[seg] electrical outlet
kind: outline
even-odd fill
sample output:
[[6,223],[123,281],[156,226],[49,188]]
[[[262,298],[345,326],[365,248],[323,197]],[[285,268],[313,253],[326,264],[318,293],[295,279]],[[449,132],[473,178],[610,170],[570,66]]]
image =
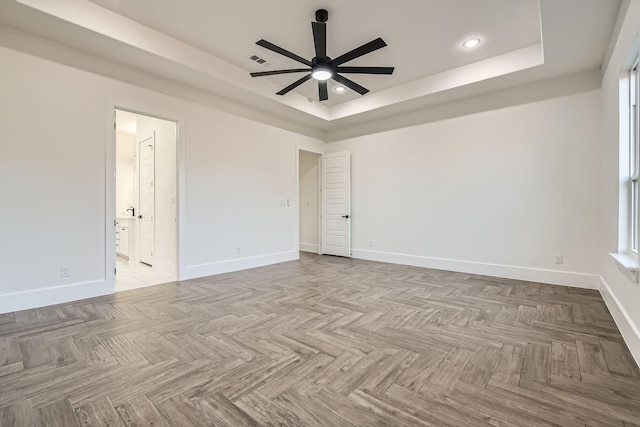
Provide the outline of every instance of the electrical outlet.
[[555,258],[555,263],[558,264],[563,264],[563,255],[557,255]]
[[60,269],[60,274],[61,278],[65,278],[70,277],[71,274],[70,267],[69,265],[62,265]]
[[369,246],[371,249],[374,245],[374,244],[373,240],[369,240]]
[[241,251],[240,252],[240,248],[236,248],[236,255],[240,255]]

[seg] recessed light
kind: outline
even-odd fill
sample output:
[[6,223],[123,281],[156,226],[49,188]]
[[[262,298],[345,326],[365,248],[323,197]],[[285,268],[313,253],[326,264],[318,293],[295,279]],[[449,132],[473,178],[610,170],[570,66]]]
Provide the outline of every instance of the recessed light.
[[467,48],[472,48],[478,46],[480,43],[480,39],[478,38],[471,38],[473,39],[466,40],[463,44],[464,47]]
[[344,93],[346,89],[345,87],[341,86],[336,86],[334,89],[335,92],[340,93]]

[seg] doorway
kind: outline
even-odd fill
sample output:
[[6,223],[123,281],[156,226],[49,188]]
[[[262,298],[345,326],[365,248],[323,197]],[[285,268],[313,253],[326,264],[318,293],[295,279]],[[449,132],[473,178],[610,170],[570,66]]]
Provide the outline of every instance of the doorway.
[[124,291],[177,280],[177,124],[178,123],[115,108],[115,142],[116,146],[115,189],[115,245],[116,259],[115,292]]
[[320,253],[321,246],[320,233],[320,193],[319,189],[320,185],[320,175],[321,155],[310,151],[299,150],[299,193],[298,197],[299,203],[299,251],[303,252]]

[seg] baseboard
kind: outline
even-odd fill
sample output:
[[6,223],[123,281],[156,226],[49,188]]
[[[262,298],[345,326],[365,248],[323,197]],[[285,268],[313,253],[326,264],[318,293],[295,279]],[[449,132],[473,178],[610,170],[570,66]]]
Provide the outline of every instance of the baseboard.
[[305,252],[318,253],[318,248],[317,244],[299,243],[299,250]]
[[114,288],[113,283],[109,283],[105,280],[94,281],[65,285],[54,287],[37,289],[0,295],[0,313],[5,313],[64,303],[77,300],[106,295],[114,293]]
[[353,249],[351,254],[354,258],[435,269],[490,276],[534,282],[568,286],[590,289],[599,289],[600,281],[600,276],[581,273],[513,266],[465,261],[394,253],[365,250]]
[[631,318],[618,298],[612,291],[607,282],[600,276],[600,286],[599,290],[622,336],[637,364],[640,366],[640,328]]
[[184,271],[184,277],[181,277],[181,280],[186,280],[214,275],[242,270],[295,260],[299,259],[299,251],[288,251],[251,257],[241,258],[221,261],[209,263],[185,266]]

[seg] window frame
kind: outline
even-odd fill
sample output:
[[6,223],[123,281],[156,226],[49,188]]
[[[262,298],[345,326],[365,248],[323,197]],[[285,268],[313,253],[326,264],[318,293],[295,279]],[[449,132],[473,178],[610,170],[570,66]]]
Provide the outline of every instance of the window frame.
[[618,110],[619,128],[619,156],[618,173],[620,188],[618,217],[619,221],[618,236],[618,251],[609,253],[623,273],[636,284],[640,284],[640,155],[640,50],[635,50],[628,63],[630,67],[621,72]]
[[640,121],[638,104],[640,103],[640,66],[639,68],[640,57],[637,57],[635,62],[629,73],[629,175],[628,185],[629,187],[629,220],[630,225],[629,246],[629,251],[637,256],[640,239],[640,175]]

